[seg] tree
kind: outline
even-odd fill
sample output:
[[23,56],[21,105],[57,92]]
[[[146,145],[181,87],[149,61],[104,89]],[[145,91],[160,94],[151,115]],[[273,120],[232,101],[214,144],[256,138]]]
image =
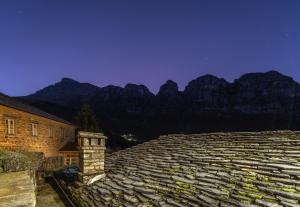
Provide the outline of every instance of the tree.
[[95,116],[91,108],[88,104],[84,104],[80,110],[77,114],[75,118],[76,119],[79,130],[91,132],[99,132],[99,126]]

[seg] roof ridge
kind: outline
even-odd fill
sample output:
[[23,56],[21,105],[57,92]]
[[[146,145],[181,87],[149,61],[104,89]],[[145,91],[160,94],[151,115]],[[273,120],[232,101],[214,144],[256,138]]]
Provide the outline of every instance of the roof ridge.
[[19,110],[29,113],[46,118],[59,122],[71,125],[73,125],[73,124],[55,115],[49,113],[39,108],[24,102],[16,99],[17,98],[11,97],[9,96],[0,92],[0,105],[2,105]]

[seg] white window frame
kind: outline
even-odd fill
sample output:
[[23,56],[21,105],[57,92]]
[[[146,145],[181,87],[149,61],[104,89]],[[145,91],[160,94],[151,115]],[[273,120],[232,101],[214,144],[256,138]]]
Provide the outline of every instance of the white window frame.
[[12,118],[7,118],[6,121],[6,131],[8,135],[14,135],[15,133],[15,120]]
[[37,137],[38,135],[38,124],[37,123],[33,123],[31,124],[32,128],[32,136]]
[[54,127],[53,126],[49,126],[49,130],[48,128],[49,132],[49,138],[53,138],[54,136]]

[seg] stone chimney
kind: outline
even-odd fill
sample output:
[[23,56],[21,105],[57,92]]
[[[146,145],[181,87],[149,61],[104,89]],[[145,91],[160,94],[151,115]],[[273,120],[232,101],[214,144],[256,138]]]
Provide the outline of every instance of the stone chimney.
[[107,138],[101,133],[95,133],[79,131],[77,136],[79,153],[79,168],[80,172],[78,174],[78,180],[82,183],[88,185],[104,177],[105,177],[104,169],[105,147],[105,141]]

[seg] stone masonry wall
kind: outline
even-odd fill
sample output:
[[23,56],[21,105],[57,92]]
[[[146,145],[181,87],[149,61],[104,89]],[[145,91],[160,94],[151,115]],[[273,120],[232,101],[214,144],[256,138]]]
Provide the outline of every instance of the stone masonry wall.
[[4,206],[25,207],[35,207],[36,201],[36,196],[35,189],[36,185],[35,181],[31,175],[30,171],[19,171],[21,172],[1,173],[0,174],[0,206],[6,207]]
[[[21,150],[43,152],[46,157],[55,156],[59,156],[58,150],[70,140],[75,138],[75,126],[70,125],[62,123],[39,116],[4,106],[0,105],[0,148],[12,150]],[[5,122],[6,118],[13,118],[15,121],[15,135],[7,135],[6,130],[6,126]],[[32,134],[31,123],[38,123],[38,136],[34,137]],[[49,126],[53,127],[53,137],[49,137]],[[61,131],[62,127],[65,131],[65,136],[62,138]]]
[[96,146],[98,147],[92,146],[94,147],[82,147],[81,150],[79,158],[80,167],[79,180],[83,183],[88,183],[90,179],[96,176],[104,173],[104,157],[105,147],[103,146]]
[[105,147],[103,146],[95,146],[91,147],[82,147],[79,159],[81,160],[82,166],[80,166],[81,169],[83,173],[94,174],[101,172],[104,172],[104,157]]

